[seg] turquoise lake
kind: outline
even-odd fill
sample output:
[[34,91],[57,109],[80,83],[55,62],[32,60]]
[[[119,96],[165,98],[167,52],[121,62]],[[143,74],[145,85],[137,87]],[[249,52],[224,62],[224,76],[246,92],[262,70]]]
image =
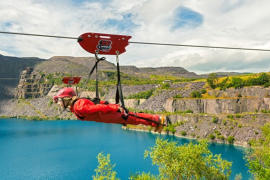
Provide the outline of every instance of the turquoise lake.
[[[58,121],[32,121],[17,119],[0,119],[0,180],[10,179],[14,180],[18,179],[61,180],[61,179],[70,180],[90,179],[95,174],[94,170],[97,166],[97,156],[99,152],[107,153],[111,154],[111,161],[117,165],[115,169],[118,173],[118,177],[125,180],[132,174],[143,171],[147,172],[158,173],[157,167],[152,166],[151,159],[144,159],[144,151],[154,145],[157,137],[161,137],[176,141],[180,144],[188,143],[190,140],[170,136],[160,135],[156,135],[146,132],[126,131],[121,129],[121,125],[99,123],[78,121],[68,121],[64,120]],[[232,162],[232,169],[231,180],[238,173],[242,174],[243,179],[248,179],[252,176],[248,172],[244,158],[244,149],[230,145],[216,144],[210,144],[209,149],[216,154],[222,154],[222,158]]]

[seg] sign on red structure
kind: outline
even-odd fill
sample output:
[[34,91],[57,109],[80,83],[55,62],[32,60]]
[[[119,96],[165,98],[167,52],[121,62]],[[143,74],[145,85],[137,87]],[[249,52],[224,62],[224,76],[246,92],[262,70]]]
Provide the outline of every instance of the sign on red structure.
[[78,84],[80,81],[81,77],[64,77],[62,80],[63,83],[66,84],[70,84],[68,85],[73,84]]
[[83,33],[78,39],[78,41],[81,47],[88,52],[95,54],[95,53],[109,55],[115,55],[124,53],[126,51],[125,48],[128,44],[128,40],[132,37],[131,36],[119,35],[108,34],[96,33]]

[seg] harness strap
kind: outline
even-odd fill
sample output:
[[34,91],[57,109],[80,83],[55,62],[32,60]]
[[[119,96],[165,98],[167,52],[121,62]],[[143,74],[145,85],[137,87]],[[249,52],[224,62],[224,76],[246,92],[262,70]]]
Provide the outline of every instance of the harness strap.
[[117,79],[116,94],[115,100],[116,104],[119,104],[120,101],[121,105],[121,106],[124,110],[127,115],[129,111],[128,110],[125,106],[123,94],[122,89],[121,80],[120,71],[119,58],[118,54],[119,56],[119,52],[115,52],[117,53],[116,57],[117,65]]
[[98,51],[96,51],[95,56],[96,60],[94,65],[90,71],[88,77],[87,84],[89,81],[91,76],[95,69],[96,71],[96,97],[93,99],[98,99],[98,101],[94,101],[97,102],[99,103],[99,98],[98,82],[99,82],[98,79],[98,64],[99,62],[104,60],[106,59],[105,57],[99,58],[98,58],[97,54],[98,56]]

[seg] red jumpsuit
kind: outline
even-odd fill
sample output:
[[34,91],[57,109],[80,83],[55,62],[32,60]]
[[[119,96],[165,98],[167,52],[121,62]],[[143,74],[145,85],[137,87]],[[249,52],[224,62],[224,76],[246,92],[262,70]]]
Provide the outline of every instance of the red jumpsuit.
[[[108,123],[128,124],[137,125],[139,124],[148,125],[155,127],[159,124],[161,118],[157,115],[148,114],[142,113],[135,113],[129,112],[128,118],[126,120],[122,117],[124,113],[119,111],[120,105],[116,104],[103,104],[106,102],[102,101],[101,100],[100,104],[94,104],[91,100],[87,99],[78,99],[73,105],[70,109],[77,117],[79,120],[92,121]],[[147,120],[139,118],[140,117],[145,118],[150,120]],[[132,115],[139,116],[135,117]]]

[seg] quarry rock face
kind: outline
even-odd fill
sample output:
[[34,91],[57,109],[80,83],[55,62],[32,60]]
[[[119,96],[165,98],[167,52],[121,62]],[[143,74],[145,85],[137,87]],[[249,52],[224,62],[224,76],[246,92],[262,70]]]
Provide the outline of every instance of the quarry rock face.
[[52,87],[52,84],[46,81],[45,75],[33,71],[33,68],[27,68],[27,69],[22,71],[20,75],[20,79],[17,89],[15,97],[24,99],[31,98],[36,98],[46,96]]
[[[228,114],[234,114],[248,112],[255,112],[262,111],[270,109],[270,98],[268,95],[270,92],[270,88],[254,87],[248,87],[240,89],[230,89],[223,91],[214,90],[214,92],[209,91],[209,94],[214,94],[219,96],[215,98],[208,98],[203,99],[193,98],[171,98],[167,99],[163,106],[166,111],[170,112],[185,111],[190,110],[196,113],[219,114],[225,113]],[[237,97],[239,93],[244,94],[240,97]],[[227,96],[220,97],[222,94]]]

